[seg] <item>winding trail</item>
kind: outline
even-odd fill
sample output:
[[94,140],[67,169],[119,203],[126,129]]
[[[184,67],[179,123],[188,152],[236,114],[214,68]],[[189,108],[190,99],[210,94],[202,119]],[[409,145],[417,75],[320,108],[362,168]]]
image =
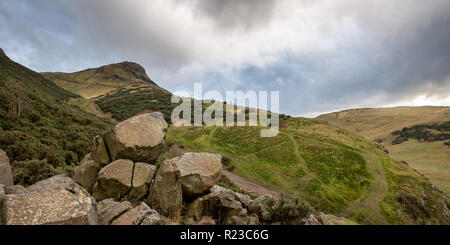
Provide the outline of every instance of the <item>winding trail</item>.
[[88,105],[90,110],[94,114],[98,117],[105,118],[107,117],[104,113],[99,110],[98,110],[93,101],[90,101]]
[[225,170],[223,170],[223,175],[227,177],[231,182],[241,189],[253,195],[259,196],[267,194],[275,197],[279,197],[281,196],[279,192],[272,190],[270,190],[260,185],[251,182],[235,174]]

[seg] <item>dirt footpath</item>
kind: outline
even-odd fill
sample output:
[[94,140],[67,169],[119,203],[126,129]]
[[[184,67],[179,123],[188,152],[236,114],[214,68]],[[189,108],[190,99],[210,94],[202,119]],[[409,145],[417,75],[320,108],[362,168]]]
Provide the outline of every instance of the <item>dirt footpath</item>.
[[251,182],[230,172],[223,170],[223,175],[224,175],[234,184],[238,187],[247,192],[251,194],[259,196],[267,194],[271,195],[275,197],[280,197],[280,193],[276,191],[270,190],[264,187]]

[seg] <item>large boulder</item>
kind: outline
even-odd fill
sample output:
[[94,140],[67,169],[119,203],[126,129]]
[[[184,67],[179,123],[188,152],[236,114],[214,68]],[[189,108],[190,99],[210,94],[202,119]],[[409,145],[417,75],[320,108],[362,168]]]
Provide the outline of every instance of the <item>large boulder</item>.
[[0,184],[7,186],[13,185],[13,179],[11,167],[8,156],[7,155],[4,151],[0,150]]
[[192,217],[198,220],[202,217],[206,216],[211,217],[218,221],[219,224],[224,224],[228,217],[237,216],[245,216],[247,212],[243,207],[241,202],[239,201],[234,192],[225,188],[216,185],[210,189],[211,193],[195,200],[195,201],[188,205],[187,217]]
[[124,213],[132,209],[133,208],[130,202],[117,202],[113,200],[115,199],[110,198],[112,199],[106,199],[98,203],[98,221],[99,225],[108,225],[112,223],[115,219]]
[[104,140],[101,136],[96,136],[93,141],[92,154],[92,160],[99,164],[102,168],[111,162],[110,156]]
[[133,172],[133,167],[134,163],[130,160],[125,160],[121,159],[113,162],[101,169],[98,175],[98,180],[93,189],[93,196],[99,201],[109,198],[112,198],[117,201],[123,197],[130,191],[131,187],[132,178]]
[[110,154],[112,161],[119,159],[129,159],[135,162],[145,162],[150,163],[155,161],[159,154],[163,145],[168,125],[161,113],[157,112],[152,113],[142,114],[119,123],[109,132],[103,136]]
[[37,183],[31,186],[23,194],[15,194],[5,195],[0,198],[0,223],[8,225],[42,225],[46,224],[51,225],[96,225],[98,220],[96,202],[87,191],[77,184],[71,178],[64,176],[56,176],[51,178]]
[[132,188],[129,194],[130,199],[133,200],[141,200],[147,196],[148,194],[149,189],[152,181],[154,177],[156,171],[156,167],[153,165],[148,164],[138,162],[140,163],[135,163],[134,170],[132,185]]
[[80,163],[74,170],[73,179],[76,183],[80,184],[83,187],[90,193],[92,193],[92,191],[93,187],[97,180],[98,175],[98,171],[99,173],[101,167],[99,163],[95,161],[91,160],[91,157],[88,153]]
[[112,225],[140,225],[144,223],[148,225],[161,223],[162,225],[162,217],[154,210],[144,203],[141,203],[140,205],[126,212],[120,216],[112,222]]
[[150,206],[156,210],[163,215],[170,217],[175,217],[179,216],[181,210],[182,204],[182,190],[180,172],[176,165],[172,162],[167,160],[163,162],[163,163],[157,171],[155,179],[153,184],[150,190],[150,194],[147,200]]
[[179,169],[182,180],[183,194],[186,196],[199,196],[207,191],[216,184],[220,180],[221,176],[222,167],[221,160],[221,156],[217,154],[203,153],[186,153],[174,159],[168,160],[175,164]]

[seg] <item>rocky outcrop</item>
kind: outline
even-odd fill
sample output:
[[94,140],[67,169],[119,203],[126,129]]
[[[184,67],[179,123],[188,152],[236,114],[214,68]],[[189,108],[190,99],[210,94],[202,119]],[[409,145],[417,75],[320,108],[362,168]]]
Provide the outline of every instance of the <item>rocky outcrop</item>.
[[248,206],[248,210],[252,213],[256,213],[261,221],[263,221],[267,219],[268,217],[267,204],[270,199],[273,199],[273,197],[269,195],[264,195],[262,196],[261,196],[252,201],[251,202]]
[[56,225],[96,225],[98,219],[97,214],[96,201],[80,186],[67,177],[63,176],[56,176],[51,178],[37,183],[27,188],[26,193],[5,195],[0,200],[0,219],[2,224],[13,225],[41,225],[45,224]]
[[98,171],[99,173],[101,167],[99,163],[93,160],[91,160],[91,154],[87,154],[80,163],[74,170],[73,180],[77,183],[83,187],[90,193],[92,193],[93,186],[94,186],[97,180],[98,175]]
[[252,200],[250,196],[245,194],[239,193],[236,192],[235,195],[237,199],[238,200],[242,203],[243,207],[248,209],[248,206],[251,204]]
[[13,185],[13,178],[12,174],[11,167],[8,156],[7,155],[4,151],[0,150],[0,184],[7,186]]
[[151,209],[147,204],[143,203],[140,204],[140,205],[126,212],[112,222],[112,225],[139,225],[145,222],[148,225],[161,223],[162,225],[162,218],[156,211]]
[[165,160],[157,171],[155,179],[153,184],[150,190],[150,194],[148,198],[147,203],[163,215],[170,217],[177,217],[180,213],[183,198],[182,195],[182,188],[181,181],[180,172],[176,165],[173,162]]
[[113,200],[115,199],[110,198],[112,199],[106,199],[98,203],[98,221],[99,225],[108,225],[112,223],[115,219],[124,213],[133,208],[130,202],[117,202]]
[[160,112],[153,112],[136,116],[119,123],[109,132],[103,136],[110,154],[112,161],[119,159],[129,159],[135,162],[144,162],[151,163],[155,161],[159,154],[164,142],[166,132],[168,125]]
[[96,136],[93,141],[92,154],[92,160],[99,164],[102,168],[111,162],[111,159],[107,148],[104,139],[100,136]]
[[210,190],[211,192],[210,194],[203,196],[197,199],[188,206],[188,210],[186,216],[191,217],[198,220],[202,217],[207,216],[214,218],[218,223],[223,224],[228,217],[237,216],[244,216],[247,214],[247,210],[243,208],[242,204],[236,196],[234,192],[232,191],[216,185]]
[[186,153],[181,156],[170,160],[169,160],[177,166],[180,171],[180,173],[182,180],[183,194],[186,196],[198,196],[206,192],[212,187],[220,180],[221,176],[222,167],[221,160],[221,156],[217,154],[203,153]]
[[113,162],[101,169],[98,175],[98,181],[95,185],[93,191],[93,196],[99,201],[109,198],[113,198],[115,201],[119,200],[123,197],[130,191],[131,187],[133,173],[133,169],[134,163],[130,160],[122,160],[122,159]]

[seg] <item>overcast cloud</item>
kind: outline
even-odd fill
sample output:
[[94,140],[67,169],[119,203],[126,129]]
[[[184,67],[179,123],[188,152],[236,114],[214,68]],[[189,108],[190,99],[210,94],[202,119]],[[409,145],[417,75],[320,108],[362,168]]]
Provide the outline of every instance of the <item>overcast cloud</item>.
[[294,115],[312,116],[322,112],[348,108],[430,104],[450,106],[450,0],[419,1],[415,0],[342,0],[338,1],[286,0],[277,1],[273,0],[192,0],[125,0],[24,0],[14,1],[0,0],[0,47],[13,59],[37,71],[61,71],[70,72],[126,60],[138,62],[144,66],[152,80],[171,91],[184,89],[193,90],[193,82],[203,82],[205,89],[236,90],[280,90],[282,112]]

